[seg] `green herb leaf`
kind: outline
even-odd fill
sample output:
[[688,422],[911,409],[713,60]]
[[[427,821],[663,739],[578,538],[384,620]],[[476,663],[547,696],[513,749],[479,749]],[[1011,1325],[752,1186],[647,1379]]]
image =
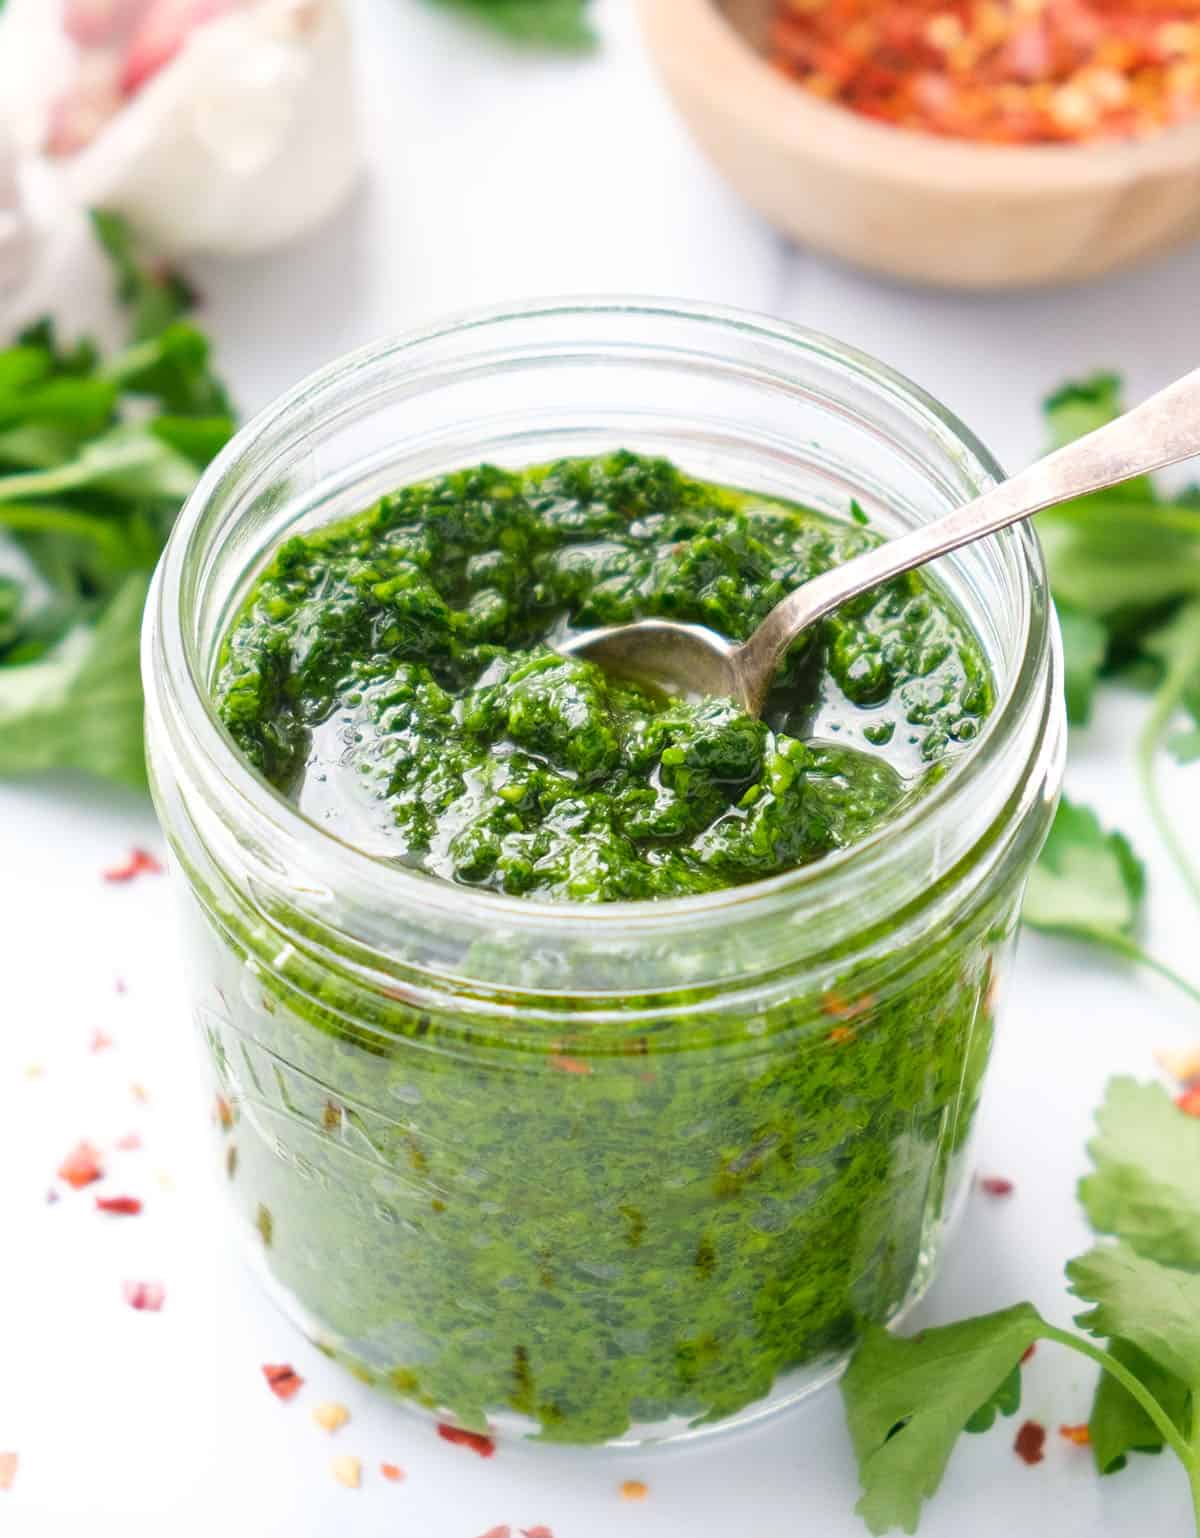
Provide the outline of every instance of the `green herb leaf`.
[[[1090,1439],[1096,1465],[1101,1474],[1112,1474],[1123,1468],[1130,1452],[1158,1454],[1165,1445],[1165,1437],[1143,1407],[1115,1377],[1105,1371],[1099,1378],[1089,1422]],[[1190,1426],[1191,1393],[1187,1386],[1128,1341],[1116,1339],[1109,1342],[1108,1350],[1115,1360],[1128,1369],[1154,1397],[1182,1435],[1186,1435]]]
[[1022,911],[1024,920],[1036,929],[1111,944],[1124,951],[1139,914],[1145,887],[1144,868],[1125,836],[1117,832],[1105,833],[1094,812],[1065,798],[1060,803],[1052,828],[1029,882]]
[[575,51],[594,47],[596,36],[587,18],[586,0],[437,0],[442,5],[459,11],[482,23],[515,43]]
[[1185,829],[1179,828],[1162,799],[1155,771],[1155,759],[1179,710],[1191,704],[1200,688],[1200,600],[1192,600],[1178,609],[1170,621],[1143,638],[1143,649],[1161,664],[1162,676],[1138,744],[1138,766],[1143,785],[1158,831],[1197,901],[1200,902],[1200,872],[1193,863]]
[[874,1535],[897,1528],[915,1533],[922,1503],[936,1492],[958,1436],[969,1426],[985,1428],[998,1412],[1010,1415],[1018,1407],[1019,1393],[1014,1394],[1013,1374],[1026,1350],[1042,1334],[1044,1323],[1031,1304],[1022,1305],[925,1332],[909,1340],[894,1337],[877,1324],[869,1327],[842,1384],[849,1428],[858,1461],[863,1493],[857,1509]]
[[1091,1226],[1100,1233],[1117,1235],[1139,1254],[1165,1264],[1200,1270],[1200,1120],[1180,1112],[1161,1085],[1142,1084],[1124,1076],[1109,1082],[1103,1105],[1097,1113],[1097,1134],[1087,1148],[1095,1169],[1079,1183],[1079,1196]]
[[1105,626],[1093,616],[1067,603],[1060,603],[1057,608],[1063,646],[1066,704],[1068,720],[1071,725],[1084,725],[1090,719],[1093,697],[1107,653],[1109,636]]
[[1124,1242],[1095,1248],[1067,1265],[1071,1293],[1096,1305],[1076,1317],[1077,1324],[1100,1337],[1120,1337],[1141,1350],[1167,1372],[1190,1386],[1200,1385],[1200,1276],[1144,1257]]
[[142,693],[138,666],[141,615],[149,580],[147,573],[131,573],[93,626],[77,625],[49,656],[25,666],[0,668],[0,775],[56,768],[76,768],[127,783],[142,784],[145,778],[142,739]]
[[189,284],[174,271],[158,265],[150,265],[144,260],[132,228],[123,216],[104,210],[93,210],[91,216],[96,235],[116,270],[118,298],[130,309],[133,339],[141,340],[157,336],[192,307],[196,296]]

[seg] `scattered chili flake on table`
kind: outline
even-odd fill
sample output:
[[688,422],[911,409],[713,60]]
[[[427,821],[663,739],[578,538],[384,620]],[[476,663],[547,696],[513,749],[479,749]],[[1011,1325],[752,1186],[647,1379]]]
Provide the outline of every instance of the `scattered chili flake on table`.
[[348,1409],[342,1404],[335,1402],[323,1402],[315,1407],[312,1413],[313,1418],[317,1425],[330,1432],[334,1432],[346,1423],[350,1417]]
[[1179,1049],[1157,1049],[1154,1055],[1159,1065],[1169,1076],[1186,1085],[1200,1079],[1200,1047]]
[[15,1480],[19,1462],[19,1456],[16,1452],[6,1451],[0,1453],[0,1491],[7,1491],[11,1489]]
[[1014,1452],[1028,1465],[1035,1465],[1043,1461],[1046,1436],[1045,1428],[1038,1422],[1029,1420],[1022,1425],[1017,1433],[1014,1444]]
[[539,1525],[534,1527],[520,1530],[521,1538],[554,1538],[554,1534],[549,1527],[543,1525]]
[[392,1482],[400,1482],[404,1480],[405,1476],[404,1470],[400,1466],[387,1462],[380,1463],[380,1473],[386,1479]]
[[1077,1446],[1089,1446],[1091,1441],[1089,1426],[1085,1423],[1071,1425],[1060,1425],[1059,1430],[1060,1436]]
[[644,1481],[631,1479],[623,1482],[620,1487],[620,1494],[623,1499],[631,1501],[640,1501],[645,1499],[649,1492],[649,1487]]
[[1014,1183],[1009,1179],[1002,1177],[979,1177],[979,1184],[982,1191],[989,1196],[1000,1198],[1012,1195],[1015,1189]]
[[105,881],[112,883],[129,882],[141,874],[161,874],[163,869],[159,861],[147,851],[139,847],[133,847],[127,860],[123,865],[107,868],[102,874]]
[[1200,1086],[1194,1086],[1177,1097],[1176,1104],[1185,1114],[1195,1117],[1200,1117]]
[[96,1028],[93,1032],[89,1044],[89,1050],[94,1053],[110,1048],[114,1045],[113,1038],[100,1028]]
[[341,1484],[347,1487],[356,1489],[360,1487],[362,1464],[359,1458],[348,1455],[341,1455],[331,1460],[331,1466],[335,1479]]
[[115,1148],[121,1151],[133,1151],[142,1148],[142,1140],[140,1134],[135,1131],[131,1131],[118,1139],[115,1144]]
[[91,1144],[85,1140],[78,1143],[74,1149],[67,1155],[57,1172],[60,1178],[77,1190],[101,1178],[104,1172],[98,1150]]
[[165,1300],[165,1289],[162,1283],[139,1281],[124,1281],[123,1286],[123,1294],[126,1302],[135,1310],[156,1312],[160,1311]]
[[142,1210],[142,1203],[140,1199],[128,1196],[96,1197],[96,1208],[103,1212],[118,1215],[139,1215]]
[[485,1459],[492,1457],[495,1452],[495,1444],[492,1438],[486,1435],[442,1423],[437,1423],[437,1435],[452,1444],[469,1448]]
[[288,1401],[299,1391],[304,1381],[289,1364],[265,1364],[262,1368],[263,1374],[272,1392],[282,1401]]
[[817,96],[883,123],[944,136],[996,144],[1068,143],[1144,137],[1200,112],[1200,28],[1189,0],[776,0],[768,44],[769,59],[778,70]]

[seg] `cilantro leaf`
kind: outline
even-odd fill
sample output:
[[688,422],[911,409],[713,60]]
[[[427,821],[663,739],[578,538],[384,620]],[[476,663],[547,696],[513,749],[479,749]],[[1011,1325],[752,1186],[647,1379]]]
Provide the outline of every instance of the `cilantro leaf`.
[[597,38],[586,15],[586,0],[437,0],[442,6],[460,11],[516,43],[566,50],[584,50],[594,46]]
[[1090,719],[1093,697],[1108,650],[1108,632],[1103,624],[1092,615],[1067,603],[1056,605],[1063,647],[1066,704],[1068,721],[1071,725],[1084,725]]
[[142,692],[138,667],[141,617],[149,580],[147,572],[131,573],[92,626],[78,625],[48,657],[27,666],[0,670],[0,775],[72,767],[138,786],[145,780],[142,740]]
[[1019,1406],[1012,1376],[1026,1350],[1044,1331],[1043,1321],[1030,1303],[1004,1310],[928,1331],[910,1340],[895,1338],[879,1325],[869,1326],[842,1384],[848,1424],[858,1462],[863,1494],[856,1508],[873,1534],[883,1534],[897,1527],[908,1533],[916,1532],[921,1506],[938,1488],[958,1436],[971,1424],[983,1430],[998,1412],[1010,1415]]
[[1162,1087],[1123,1077],[1110,1080],[1104,1102],[1096,1116],[1097,1134],[1087,1148],[1095,1169],[1079,1183],[1079,1197],[1092,1228],[1101,1233],[1117,1235],[1140,1255],[1168,1265],[1200,1270],[1200,1121],[1181,1112]]
[[1052,828],[1028,883],[1022,912],[1024,920],[1036,929],[1106,943],[1126,952],[1141,907],[1145,886],[1144,868],[1125,836],[1117,832],[1105,833],[1093,811],[1062,798]]
[[[1100,1375],[1089,1421],[1090,1438],[1095,1462],[1100,1474],[1112,1474],[1124,1467],[1130,1451],[1157,1455],[1165,1446],[1165,1437],[1143,1407],[1115,1377],[1106,1372]],[[1114,1359],[1129,1370],[1153,1396],[1182,1435],[1187,1435],[1190,1424],[1191,1393],[1186,1385],[1129,1342],[1118,1338],[1110,1341],[1108,1349]]]
[[1096,1336],[1122,1338],[1142,1351],[1167,1372],[1191,1387],[1200,1385],[1200,1276],[1144,1257],[1124,1242],[1095,1248],[1067,1265],[1071,1293],[1096,1305],[1075,1318],[1078,1324]]

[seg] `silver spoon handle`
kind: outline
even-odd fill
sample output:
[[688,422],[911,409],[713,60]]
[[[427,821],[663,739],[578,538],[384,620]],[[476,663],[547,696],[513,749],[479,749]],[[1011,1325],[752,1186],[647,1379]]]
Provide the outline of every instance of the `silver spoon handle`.
[[936,520],[872,548],[808,582],[775,606],[736,654],[739,671],[769,679],[790,644],[799,633],[852,598],[890,578],[1030,516],[1043,509],[1200,454],[1200,369],[1196,369],[1117,419],[1055,451],[979,497]]

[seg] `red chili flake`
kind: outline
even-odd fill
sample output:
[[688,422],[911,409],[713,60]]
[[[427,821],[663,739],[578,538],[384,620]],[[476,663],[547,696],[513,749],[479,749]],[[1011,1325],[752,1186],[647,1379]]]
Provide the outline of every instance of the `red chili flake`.
[[135,1310],[156,1312],[161,1310],[165,1297],[165,1287],[159,1282],[127,1281],[123,1283],[123,1294],[126,1302]]
[[110,1048],[114,1045],[113,1039],[102,1028],[95,1028],[89,1043],[89,1050],[94,1053]]
[[129,882],[141,874],[161,874],[163,869],[159,861],[147,851],[138,847],[134,847],[124,865],[108,868],[102,874],[105,881],[112,883]]
[[586,1075],[592,1072],[591,1064],[573,1057],[557,1054],[548,1058],[549,1066],[561,1072],[578,1075]]
[[114,1147],[121,1151],[133,1151],[142,1148],[142,1140],[140,1134],[135,1131],[131,1131],[117,1140]]
[[1018,1457],[1028,1465],[1033,1466],[1043,1461],[1046,1436],[1045,1428],[1038,1422],[1029,1419],[1021,1426],[1015,1438],[1014,1449]]
[[437,1435],[452,1444],[470,1448],[483,1458],[491,1458],[495,1452],[495,1444],[492,1437],[443,1423],[437,1423]]
[[1060,1436],[1077,1446],[1089,1446],[1091,1441],[1089,1426],[1085,1423],[1071,1425],[1060,1425],[1059,1430]]
[[80,1142],[66,1157],[57,1172],[59,1177],[77,1190],[101,1178],[104,1172],[98,1151],[94,1146],[85,1140]]
[[380,1471],[383,1477],[392,1482],[400,1482],[404,1480],[405,1476],[404,1470],[400,1466],[387,1462],[380,1463]]
[[1194,1086],[1177,1097],[1176,1104],[1185,1114],[1194,1117],[1200,1117],[1200,1086]]
[[979,1188],[989,1196],[1000,1198],[1007,1197],[1013,1194],[1015,1187],[1012,1181],[1004,1177],[979,1177]]
[[11,1490],[16,1476],[20,1456],[14,1451],[0,1452],[0,1491],[6,1491]]
[[834,1018],[844,1022],[855,1019],[870,1010],[876,1002],[873,995],[865,994],[856,1000],[850,1001],[836,990],[829,990],[823,996],[821,1001],[823,1010]]
[[229,1131],[234,1124],[234,1117],[232,1109],[228,1101],[218,1094],[215,1099],[215,1113],[217,1121],[223,1130]]
[[294,1397],[305,1381],[295,1371],[290,1364],[265,1364],[261,1369],[271,1391],[282,1401],[287,1401]]
[[139,1215],[142,1210],[142,1203],[140,1199],[128,1196],[96,1197],[96,1205],[99,1211],[119,1215]]
[[649,1487],[644,1481],[631,1479],[623,1482],[620,1487],[620,1494],[623,1499],[631,1501],[640,1501],[645,1499],[649,1492]]
[[544,1525],[539,1525],[534,1527],[520,1530],[521,1538],[554,1538],[552,1530],[548,1527]]
[[1033,1358],[1036,1352],[1036,1342],[1032,1342],[1023,1353],[1020,1359],[1020,1365],[1023,1365]]

